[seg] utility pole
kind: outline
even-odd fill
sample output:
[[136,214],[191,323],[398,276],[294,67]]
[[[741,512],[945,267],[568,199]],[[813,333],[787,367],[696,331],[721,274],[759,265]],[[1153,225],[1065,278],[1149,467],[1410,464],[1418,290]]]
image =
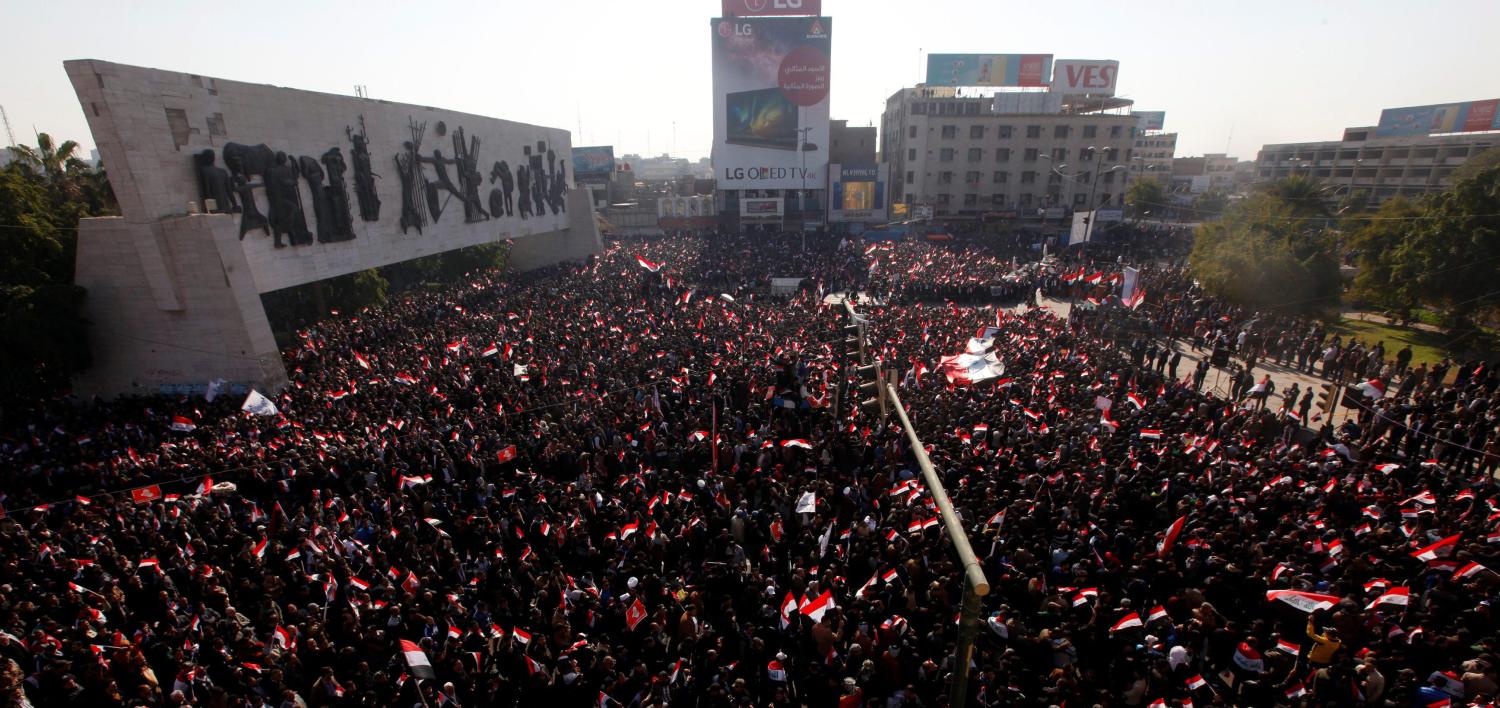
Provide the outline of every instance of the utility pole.
[[[949,497],[898,395],[894,372],[886,373],[877,358],[873,364],[856,370],[861,378],[872,377],[860,389],[875,388],[876,397],[861,404],[865,410],[879,413],[883,421],[889,412],[894,412],[900,422],[921,472],[923,480],[939,511],[945,531],[964,569],[965,581],[957,642],[956,663],[950,691],[949,705],[959,708],[966,705],[973,646],[978,629],[982,598],[990,593],[990,586]],[[846,297],[844,305],[853,325],[859,325],[858,316]],[[861,346],[866,336],[861,327],[858,332]],[[862,345],[858,353],[865,353]]]

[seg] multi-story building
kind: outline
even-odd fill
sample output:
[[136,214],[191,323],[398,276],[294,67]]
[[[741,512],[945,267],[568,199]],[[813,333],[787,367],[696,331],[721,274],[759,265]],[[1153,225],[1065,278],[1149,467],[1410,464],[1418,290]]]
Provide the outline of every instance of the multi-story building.
[[874,126],[864,127],[849,127],[846,120],[830,120],[830,141],[829,162],[833,164],[858,165],[871,165],[876,163],[877,139],[877,130]]
[[1134,154],[1131,159],[1129,166],[1132,179],[1145,177],[1159,179],[1164,182],[1171,178],[1178,133],[1149,132],[1138,134],[1134,142]]
[[1444,190],[1452,185],[1451,174],[1470,158],[1500,145],[1500,132],[1487,132],[1389,137],[1376,137],[1376,127],[1353,127],[1345,129],[1342,140],[1264,145],[1255,161],[1255,181],[1260,182],[1274,181],[1293,175],[1304,175],[1319,179],[1330,185],[1330,198],[1340,198],[1347,194],[1362,192],[1368,196],[1371,209],[1394,196],[1415,197]]
[[1013,210],[1028,216],[1042,207],[1064,207],[1081,210],[1096,206],[1122,206],[1129,173],[1127,166],[1133,156],[1137,118],[1128,114],[1129,100],[1072,97],[1050,92],[1006,92],[987,97],[967,97],[948,87],[923,86],[899,90],[888,99],[881,126],[881,160],[889,166],[891,189],[895,201],[913,206],[933,206],[936,215],[959,216]]
[[1238,191],[1237,177],[1240,173],[1239,160],[1222,153],[1192,157],[1176,158],[1172,160],[1171,175],[1172,183],[1181,190],[1195,194],[1200,194],[1211,190],[1229,193]]

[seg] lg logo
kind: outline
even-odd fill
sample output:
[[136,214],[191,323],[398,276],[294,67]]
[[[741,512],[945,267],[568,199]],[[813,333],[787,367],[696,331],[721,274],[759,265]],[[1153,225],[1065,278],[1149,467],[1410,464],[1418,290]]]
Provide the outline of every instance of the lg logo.
[[752,25],[747,23],[733,23],[727,22],[721,22],[718,29],[719,35],[726,38],[732,36],[747,37],[752,36]]
[[[769,0],[769,4],[772,9],[779,10],[794,10],[802,8],[804,0]],[[764,12],[767,8],[768,0],[745,0],[746,6],[751,12]]]

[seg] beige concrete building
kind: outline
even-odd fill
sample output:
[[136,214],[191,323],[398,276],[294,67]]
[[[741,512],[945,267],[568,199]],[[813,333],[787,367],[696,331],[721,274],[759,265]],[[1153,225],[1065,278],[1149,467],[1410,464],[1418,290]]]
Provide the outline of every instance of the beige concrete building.
[[1451,187],[1451,174],[1470,158],[1500,145],[1500,132],[1465,133],[1403,137],[1375,137],[1375,127],[1346,128],[1342,140],[1265,145],[1257,156],[1255,174],[1256,182],[1272,181],[1294,175],[1307,175],[1331,185],[1332,198],[1340,198],[1345,194],[1362,191],[1369,196],[1371,209],[1394,196],[1416,197]]
[[1121,207],[1128,179],[1128,163],[1133,155],[1137,118],[1128,114],[1129,100],[1073,97],[1044,92],[1008,92],[989,96],[961,94],[951,87],[904,88],[889,97],[881,125],[881,160],[889,166],[893,200],[916,206],[933,206],[937,215],[960,216],[1015,210],[1026,216],[1045,206],[1087,210],[1091,192],[1094,206]]
[[1134,152],[1129,165],[1132,179],[1144,177],[1159,179],[1165,183],[1171,178],[1178,134],[1162,132],[1149,132],[1137,135],[1134,142]]

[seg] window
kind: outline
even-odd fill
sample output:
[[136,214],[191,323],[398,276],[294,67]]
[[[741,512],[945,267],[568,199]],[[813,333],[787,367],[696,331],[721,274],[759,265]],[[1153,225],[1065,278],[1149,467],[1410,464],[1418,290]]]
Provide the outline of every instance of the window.
[[1036,181],[1036,177],[1037,173],[1034,171],[1023,171],[1021,174],[1021,184],[1034,184]]
[[949,205],[951,196],[945,193],[937,195],[937,205],[945,207]]
[[907,159],[912,161],[916,160],[917,156],[915,148],[909,148],[907,152]]
[[914,194],[908,193],[904,195],[904,202],[902,203],[908,204],[912,204],[914,200]]
[[938,177],[939,184],[951,184],[953,179],[953,171],[940,171]]
[[914,171],[906,171],[905,182],[909,184],[914,182]]
[[997,162],[1009,162],[1010,160],[1011,152],[1009,148],[997,148],[995,152],[995,158]]
[[992,176],[992,182],[996,184],[1003,184],[1008,183],[1008,177],[1009,173],[1004,171],[995,171]]
[[917,129],[915,125],[909,127],[908,137],[913,139],[917,137]]
[[1097,125],[1084,125],[1083,130],[1082,137],[1087,139],[1090,138],[1095,138],[1097,134]]
[[1037,148],[1026,148],[1023,155],[1023,160],[1027,162],[1033,162],[1037,161],[1039,152]]
[[1089,185],[1093,178],[1093,172],[1083,172],[1077,176],[1077,181],[1081,184]]
[[1003,139],[1010,139],[1012,136],[1012,126],[1004,125],[998,127],[997,131],[998,133],[998,138]]
[[1113,147],[1107,147],[1104,152],[1104,159],[1109,162],[1113,162],[1117,160],[1117,150]]
[[966,207],[976,207],[978,203],[978,194],[966,194],[964,197],[964,201],[963,205]]
[[1062,182],[1062,176],[1054,172],[1050,172],[1048,176],[1048,185],[1060,185]]
[[984,137],[985,129],[985,125],[974,125],[970,126],[969,137],[971,139],[981,139]]
[[1073,196],[1073,204],[1076,206],[1083,206],[1086,201],[1087,195],[1083,193],[1075,193]]
[[955,139],[957,135],[957,125],[944,125],[941,129],[941,138],[946,139]]
[[923,115],[927,114],[927,105],[923,102],[919,102],[911,104],[911,113],[914,115]]
[[994,206],[1004,206],[1007,202],[1007,195],[1002,193],[998,193],[996,194],[992,194],[991,199],[991,204]]
[[940,161],[945,162],[949,162],[953,161],[955,154],[955,149],[949,148],[942,148],[940,151]]
[[1033,195],[1029,193],[1024,193],[1019,196],[1019,203],[1024,207],[1029,207],[1033,202]]
[[1039,125],[1029,125],[1027,129],[1026,137],[1032,139],[1040,138],[1042,127]]
[[1068,150],[1064,148],[1054,148],[1052,152],[1052,157],[1055,164],[1063,162],[1068,159]]
[[1106,184],[1113,184],[1115,172],[1111,171],[1106,171],[1103,176],[1102,181]]
[[1080,150],[1079,157],[1081,161],[1088,162],[1094,160],[1095,153],[1095,149],[1091,148],[1085,148]]
[[979,183],[982,174],[978,171],[966,171],[965,182],[967,184],[975,184]]
[[1122,132],[1122,127],[1117,125],[1115,126],[1111,126],[1110,131],[1110,138],[1117,138],[1121,136]]
[[1054,128],[1054,139],[1064,139],[1069,136],[1070,128],[1066,125],[1056,125]]
[[970,148],[967,152],[967,162],[980,162],[983,157],[983,152],[982,148]]

